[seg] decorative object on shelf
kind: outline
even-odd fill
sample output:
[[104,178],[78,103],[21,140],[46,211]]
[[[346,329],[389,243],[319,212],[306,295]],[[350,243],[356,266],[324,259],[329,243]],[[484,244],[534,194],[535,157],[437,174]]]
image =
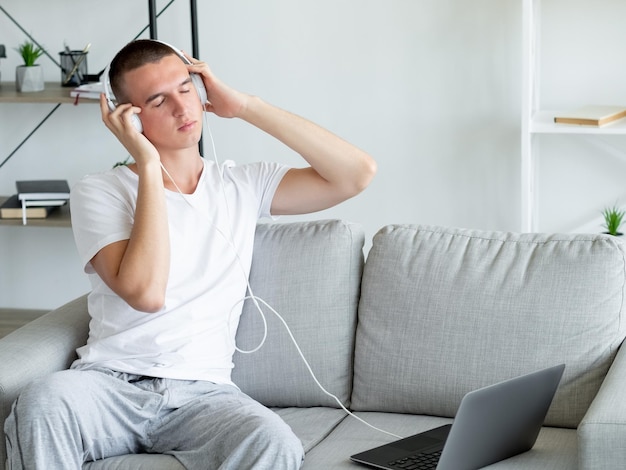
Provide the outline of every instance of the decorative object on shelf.
[[617,206],[614,206],[610,208],[605,208],[602,213],[605,222],[604,225],[607,231],[605,233],[615,236],[620,236],[624,234],[618,231],[623,221],[624,216],[626,215],[626,211],[617,208]]
[[24,64],[16,68],[16,87],[19,92],[33,92],[42,91],[44,87],[43,68],[35,62],[40,58],[44,51],[32,41],[25,41],[16,49],[22,56]]
[[[0,58],[6,58],[6,50],[4,45],[0,44]],[[0,84],[1,82],[1,73],[0,75]]]
[[70,50],[68,46],[65,46],[65,50],[60,53],[61,71],[61,85],[66,86],[77,87],[87,82],[87,54],[91,45],[92,44],[87,44],[83,50]]

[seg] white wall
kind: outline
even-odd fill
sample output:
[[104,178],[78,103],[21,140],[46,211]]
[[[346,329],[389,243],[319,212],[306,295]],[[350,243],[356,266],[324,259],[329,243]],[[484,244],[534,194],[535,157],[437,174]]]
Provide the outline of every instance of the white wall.
[[[572,109],[589,104],[626,105],[626,55],[623,48],[626,43],[626,2],[618,0],[544,0],[541,23],[540,86],[540,100],[542,109]],[[626,186],[624,181],[626,173],[626,138],[618,136],[583,138],[579,136],[541,136],[537,138],[538,186],[538,224],[541,231],[571,231],[598,232],[603,230],[600,212],[606,207],[616,204],[626,208]]]
[[[521,0],[233,0],[226,2],[199,0],[200,54],[225,82],[316,121],[370,152],[379,162],[379,175],[365,193],[341,206],[308,218],[343,218],[363,224],[368,240],[385,223],[425,223],[498,230],[520,230],[520,204]],[[65,42],[75,50],[90,42],[89,72],[102,70],[113,54],[147,24],[147,2],[76,0],[3,0],[2,6],[57,57]],[[53,308],[89,289],[75,251],[70,229],[0,228],[0,307]],[[72,183],[85,173],[101,170],[126,157],[121,147],[101,124],[96,105],[63,106],[0,172],[0,194],[12,194],[16,178],[66,178]],[[239,162],[268,159],[301,165],[299,158],[254,129],[236,121],[224,121],[210,117],[219,159],[233,159]],[[1,104],[0,109],[0,156],[8,153],[51,106]],[[159,37],[190,51],[188,2],[179,0],[159,19]],[[14,48],[25,36],[0,13],[0,43],[6,44],[10,57],[0,62],[3,79],[11,79],[19,58]],[[588,9],[576,5],[620,4],[620,0],[575,2],[546,0],[561,5],[571,3],[586,16]],[[61,73],[48,59],[41,60],[49,80],[58,81]],[[547,64],[543,70],[555,81],[561,65]],[[566,20],[556,10],[547,7],[549,18],[559,24]],[[555,44],[568,44],[573,36],[561,37],[554,33]],[[606,12],[600,21],[618,23],[610,10]],[[555,106],[571,102],[571,96],[555,98]],[[613,39],[602,47],[621,47]],[[605,31],[606,24],[596,24],[595,31]]]

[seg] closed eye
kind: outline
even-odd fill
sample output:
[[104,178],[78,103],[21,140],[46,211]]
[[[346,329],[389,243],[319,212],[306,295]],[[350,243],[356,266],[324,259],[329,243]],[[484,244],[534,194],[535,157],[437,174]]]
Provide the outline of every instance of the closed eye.
[[[147,105],[152,103],[156,107],[160,107],[165,101],[165,94],[162,92],[153,94],[146,99],[145,104]],[[191,90],[190,85],[191,81],[191,77],[189,75],[186,79],[179,84],[179,89],[180,93],[187,93]]]

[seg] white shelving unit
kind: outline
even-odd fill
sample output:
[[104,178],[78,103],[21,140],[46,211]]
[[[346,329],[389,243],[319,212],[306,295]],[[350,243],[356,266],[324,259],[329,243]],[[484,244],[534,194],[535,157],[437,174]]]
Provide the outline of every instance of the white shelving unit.
[[565,110],[546,110],[541,108],[540,97],[540,81],[541,15],[542,0],[523,0],[523,76],[522,85],[523,89],[521,139],[521,202],[522,208],[521,227],[522,231],[529,232],[538,231],[537,214],[536,165],[539,155],[537,141],[542,135],[555,134],[578,136],[584,138],[593,139],[593,144],[604,152],[614,154],[624,159],[624,154],[596,137],[605,135],[626,135],[626,118],[599,128],[595,127],[560,124],[554,124],[554,116]]

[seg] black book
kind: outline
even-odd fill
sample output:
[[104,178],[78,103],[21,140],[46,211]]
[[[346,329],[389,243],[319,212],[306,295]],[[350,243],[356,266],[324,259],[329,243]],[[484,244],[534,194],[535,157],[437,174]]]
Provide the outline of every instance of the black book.
[[50,200],[59,201],[68,200],[70,195],[70,189],[67,180],[30,180],[28,181],[17,181],[16,184],[19,200],[27,200],[31,201],[36,200]]

